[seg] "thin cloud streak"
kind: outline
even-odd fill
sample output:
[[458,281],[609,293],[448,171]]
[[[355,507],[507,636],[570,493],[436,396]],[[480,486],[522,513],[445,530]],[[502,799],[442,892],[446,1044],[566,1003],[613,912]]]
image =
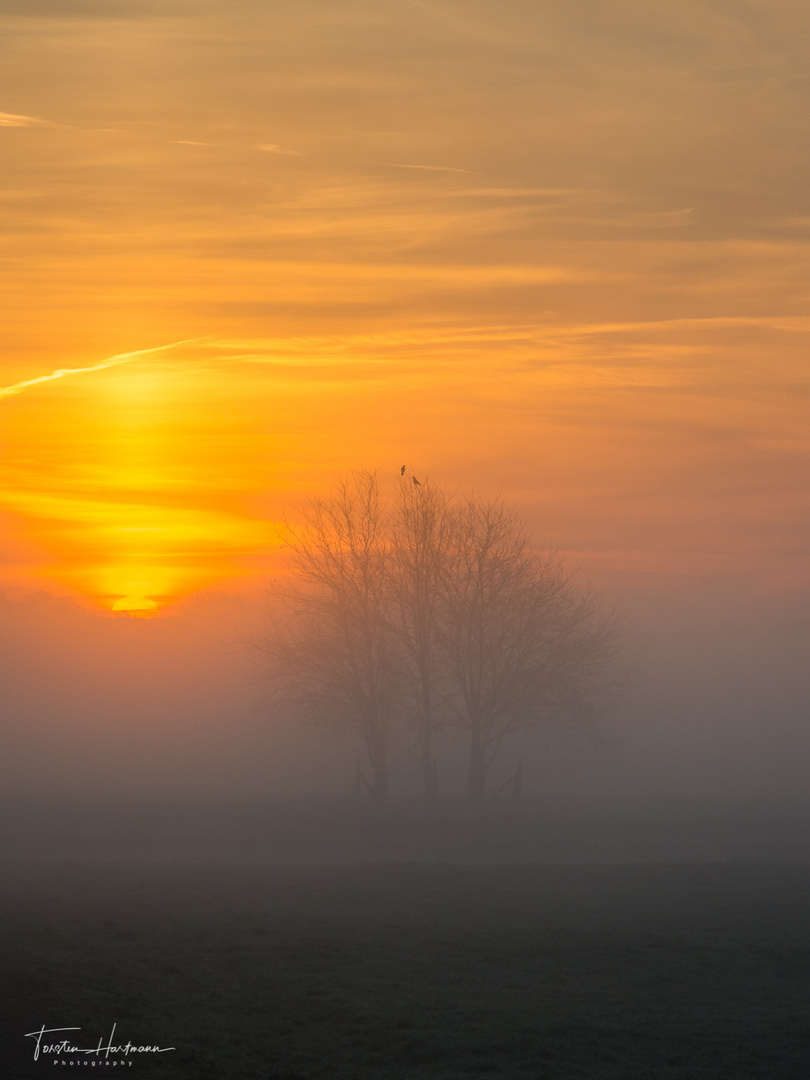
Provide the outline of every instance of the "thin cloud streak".
[[22,128],[26,128],[35,126],[46,125],[47,121],[31,116],[0,112],[0,127]]
[[93,372],[121,365],[129,362],[142,356],[172,349],[184,345],[193,343],[199,339],[192,338],[178,341],[165,345],[114,355],[96,364],[77,368],[63,368],[57,369],[49,374],[22,381],[6,387],[0,387],[0,398],[13,396],[21,393],[35,386],[69,376]]
[[416,170],[469,174],[471,170],[467,170],[453,167],[430,165],[396,163],[392,163],[389,167]]
[[191,140],[171,140],[170,145],[194,146],[222,148],[225,144]]
[[278,144],[261,144],[256,147],[258,150],[284,156],[302,156],[300,152],[298,151],[281,148]]
[[168,141],[170,145],[221,148],[240,150],[248,149],[271,153],[284,156],[302,156],[301,152],[289,149],[285,149],[276,144],[261,144],[249,146],[242,144],[218,143],[196,140],[176,139]]

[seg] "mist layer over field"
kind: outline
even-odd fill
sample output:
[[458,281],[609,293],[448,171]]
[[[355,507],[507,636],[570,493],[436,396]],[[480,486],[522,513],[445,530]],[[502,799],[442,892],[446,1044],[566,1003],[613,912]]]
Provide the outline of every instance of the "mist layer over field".
[[286,867],[50,864],[6,874],[1,895],[6,998],[2,1033],[9,1077],[36,1076],[65,1060],[72,1075],[97,1076],[93,1055],[59,1053],[33,1063],[34,1034],[44,1027],[73,1026],[80,1048],[106,1043],[114,1023],[117,1040],[175,1048],[159,1055],[116,1054],[112,1057],[153,1078],[290,1080],[399,1078],[505,1080],[749,1078],[803,1080],[810,1065],[806,1020],[810,940],[808,867],[756,868],[730,865],[473,868],[419,865]]
[[[352,735],[325,719],[320,725],[290,723],[272,706],[263,658],[250,644],[266,627],[268,600],[243,596],[201,598],[160,619],[101,618],[71,602],[39,595],[5,599],[0,606],[3,746],[0,774],[4,793],[29,799],[134,797],[139,800],[350,797],[360,748]],[[504,745],[492,775],[496,789],[522,761],[526,799],[779,802],[806,801],[806,763],[810,750],[806,703],[810,696],[808,610],[804,595],[758,594],[740,583],[674,581],[654,588],[643,577],[635,590],[597,581],[605,605],[617,607],[624,621],[620,644],[627,666],[626,690],[619,707],[597,731],[596,741],[554,728]],[[437,739],[439,795],[449,800],[464,792],[464,739],[449,729]],[[415,746],[405,731],[392,740],[392,798],[410,798],[419,792]]]
[[148,1058],[122,1058],[143,1076],[184,1080],[371,1080],[380,1076],[415,1080],[491,1080],[804,1078],[810,1065],[805,1016],[810,964],[808,813],[802,763],[806,759],[802,699],[806,679],[801,601],[674,591],[652,608],[639,596],[628,633],[637,681],[625,707],[594,745],[564,736],[515,743],[504,762],[505,775],[521,759],[527,782],[520,804],[506,791],[476,811],[467,805],[452,736],[439,755],[440,799],[432,808],[418,798],[408,740],[399,743],[391,804],[383,810],[351,795],[357,745],[339,732],[296,727],[273,713],[248,640],[261,624],[265,608],[237,599],[200,602],[162,620],[106,619],[59,600],[5,604],[4,643],[8,745],[0,836],[4,1015],[0,1058],[8,1076],[29,1080],[64,1059],[74,1075],[98,1076],[94,1058],[73,1053],[33,1062],[34,1034],[43,1027],[76,1027],[90,1049],[111,1036],[176,1049]]

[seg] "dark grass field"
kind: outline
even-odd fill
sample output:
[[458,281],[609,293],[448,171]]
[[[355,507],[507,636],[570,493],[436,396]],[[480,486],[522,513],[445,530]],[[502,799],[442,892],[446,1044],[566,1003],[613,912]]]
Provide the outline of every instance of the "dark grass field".
[[[369,1080],[373,1078],[509,1080],[612,1078],[616,1080],[806,1080],[810,1075],[810,867],[803,865],[460,865],[409,863],[274,866],[219,862],[47,862],[7,865],[2,890],[2,964],[4,992],[0,1073],[4,1080],[118,1074],[176,1080]],[[116,1023],[119,1040],[177,1047],[163,1054],[130,1058],[132,1065],[81,1065],[87,1055],[33,1056],[34,1041],[23,1036],[41,1027],[80,1026],[83,1047],[97,1045]]]

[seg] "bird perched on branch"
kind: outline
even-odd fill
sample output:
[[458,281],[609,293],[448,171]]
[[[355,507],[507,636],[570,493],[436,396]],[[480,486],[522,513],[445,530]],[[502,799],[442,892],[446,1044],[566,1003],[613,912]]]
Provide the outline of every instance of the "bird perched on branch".
[[412,478],[413,484],[417,486],[421,486],[421,484],[419,480],[414,476]]
[[404,476],[406,469],[406,465],[404,465],[401,467],[400,474],[402,476]]

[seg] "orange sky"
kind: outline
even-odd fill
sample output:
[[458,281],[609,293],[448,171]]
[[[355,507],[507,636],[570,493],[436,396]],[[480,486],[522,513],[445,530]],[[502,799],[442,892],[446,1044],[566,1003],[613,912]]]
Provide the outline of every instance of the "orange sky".
[[259,583],[273,567],[274,522],[344,469],[381,465],[394,476],[402,462],[452,487],[501,490],[520,503],[540,534],[594,572],[618,581],[665,575],[737,575],[760,587],[792,590],[810,585],[808,554],[810,135],[810,9],[800,0],[663,5],[617,0],[607,2],[259,0],[0,0],[0,217],[3,232],[0,385],[0,580],[70,591],[106,608],[147,610],[221,582]]

